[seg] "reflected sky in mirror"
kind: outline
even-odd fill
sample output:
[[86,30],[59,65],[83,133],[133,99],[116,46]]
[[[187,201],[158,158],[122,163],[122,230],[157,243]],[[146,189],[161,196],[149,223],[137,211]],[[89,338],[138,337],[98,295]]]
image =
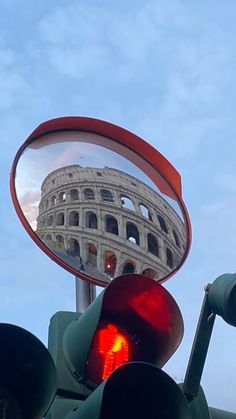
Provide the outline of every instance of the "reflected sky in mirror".
[[59,168],[71,165],[78,164],[84,167],[91,167],[98,168],[111,167],[133,176],[148,185],[159,193],[175,211],[183,221],[182,213],[177,202],[166,195],[162,194],[155,184],[139,169],[131,162],[113,151],[98,145],[85,142],[65,141],[67,142],[57,142],[47,145],[46,141],[40,142],[40,148],[37,147],[37,139],[33,144],[33,146],[27,147],[18,162],[17,166],[15,182],[16,190],[18,199],[25,216],[33,229],[36,230],[36,221],[38,214],[38,207],[41,195],[41,186],[43,181],[48,174]]

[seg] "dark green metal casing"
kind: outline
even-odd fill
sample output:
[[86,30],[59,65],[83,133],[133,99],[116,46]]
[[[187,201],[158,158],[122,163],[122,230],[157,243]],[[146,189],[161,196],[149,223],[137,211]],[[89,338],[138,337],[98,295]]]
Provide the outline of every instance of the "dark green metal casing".
[[[183,322],[181,313],[175,301],[165,288],[149,277],[133,274],[127,274],[113,280],[88,308],[83,314],[66,312],[56,313],[51,320],[49,332],[49,349],[56,365],[58,376],[58,389],[56,398],[45,419],[64,419],[68,413],[79,406],[83,406],[86,397],[90,406],[97,394],[103,393],[103,386],[106,385],[104,394],[108,394],[107,390],[114,381],[94,382],[89,375],[87,368],[90,364],[90,371],[97,368],[96,357],[92,360],[88,358],[95,333],[103,322],[110,322],[126,330],[130,337],[133,348],[131,361],[144,361],[162,367],[177,348],[183,335]],[[149,379],[147,375],[145,380],[136,371],[135,375],[141,389],[149,386]],[[115,397],[112,389],[108,393]],[[144,371],[152,371],[146,366]],[[153,373],[154,378],[158,374],[160,373]],[[137,367],[138,372],[143,367]],[[95,392],[90,392],[96,388]]]
[[188,403],[184,395],[176,383],[164,372],[153,365],[142,362],[132,362],[123,365],[115,370],[108,379],[103,382],[77,409],[67,415],[65,419],[141,419],[145,418],[150,419],[192,419]]
[[212,284],[209,285],[208,295],[209,303],[213,312],[219,315],[229,324],[236,327],[236,274],[228,274],[230,273],[219,276]]
[[10,324],[0,323],[0,335],[1,339],[0,350],[0,417],[12,419],[41,419],[48,409],[52,402],[55,395],[57,386],[56,377],[56,370],[52,359],[46,347],[32,334],[23,328]]

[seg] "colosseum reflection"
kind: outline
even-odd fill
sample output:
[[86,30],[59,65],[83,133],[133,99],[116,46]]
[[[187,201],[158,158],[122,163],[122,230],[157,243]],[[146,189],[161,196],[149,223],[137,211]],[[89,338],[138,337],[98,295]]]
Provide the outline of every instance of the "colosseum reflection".
[[71,165],[54,171],[45,178],[41,187],[41,199],[39,205],[39,214],[37,220],[37,233],[41,239],[57,256],[78,270],[97,279],[109,282],[111,278],[124,273],[142,273],[160,280],[175,268],[182,259],[185,250],[186,236],[183,222],[172,207],[153,189],[136,178],[116,169],[107,167],[101,169]]

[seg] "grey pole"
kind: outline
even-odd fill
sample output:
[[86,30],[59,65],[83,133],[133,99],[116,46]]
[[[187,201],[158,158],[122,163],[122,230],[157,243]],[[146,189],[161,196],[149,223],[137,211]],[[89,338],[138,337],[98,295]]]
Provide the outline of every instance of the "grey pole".
[[83,280],[78,277],[75,277],[76,293],[76,311],[82,313],[86,310],[89,305],[93,302],[96,297],[96,289],[95,285],[89,283]]

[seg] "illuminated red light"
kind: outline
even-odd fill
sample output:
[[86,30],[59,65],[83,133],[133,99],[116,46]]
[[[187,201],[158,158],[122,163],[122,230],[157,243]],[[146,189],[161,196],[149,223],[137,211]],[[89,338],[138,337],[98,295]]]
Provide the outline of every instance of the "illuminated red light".
[[129,357],[129,343],[127,339],[124,334],[120,333],[117,327],[113,324],[109,323],[98,331],[97,341],[98,347],[98,353],[102,355],[103,363],[102,380],[108,377],[116,368],[120,366],[124,363],[128,361]]
[[100,327],[95,334],[88,360],[88,376],[91,380],[97,384],[105,379],[117,368],[126,362],[128,362],[130,357],[130,343],[128,339],[122,331],[114,324],[109,322]]

